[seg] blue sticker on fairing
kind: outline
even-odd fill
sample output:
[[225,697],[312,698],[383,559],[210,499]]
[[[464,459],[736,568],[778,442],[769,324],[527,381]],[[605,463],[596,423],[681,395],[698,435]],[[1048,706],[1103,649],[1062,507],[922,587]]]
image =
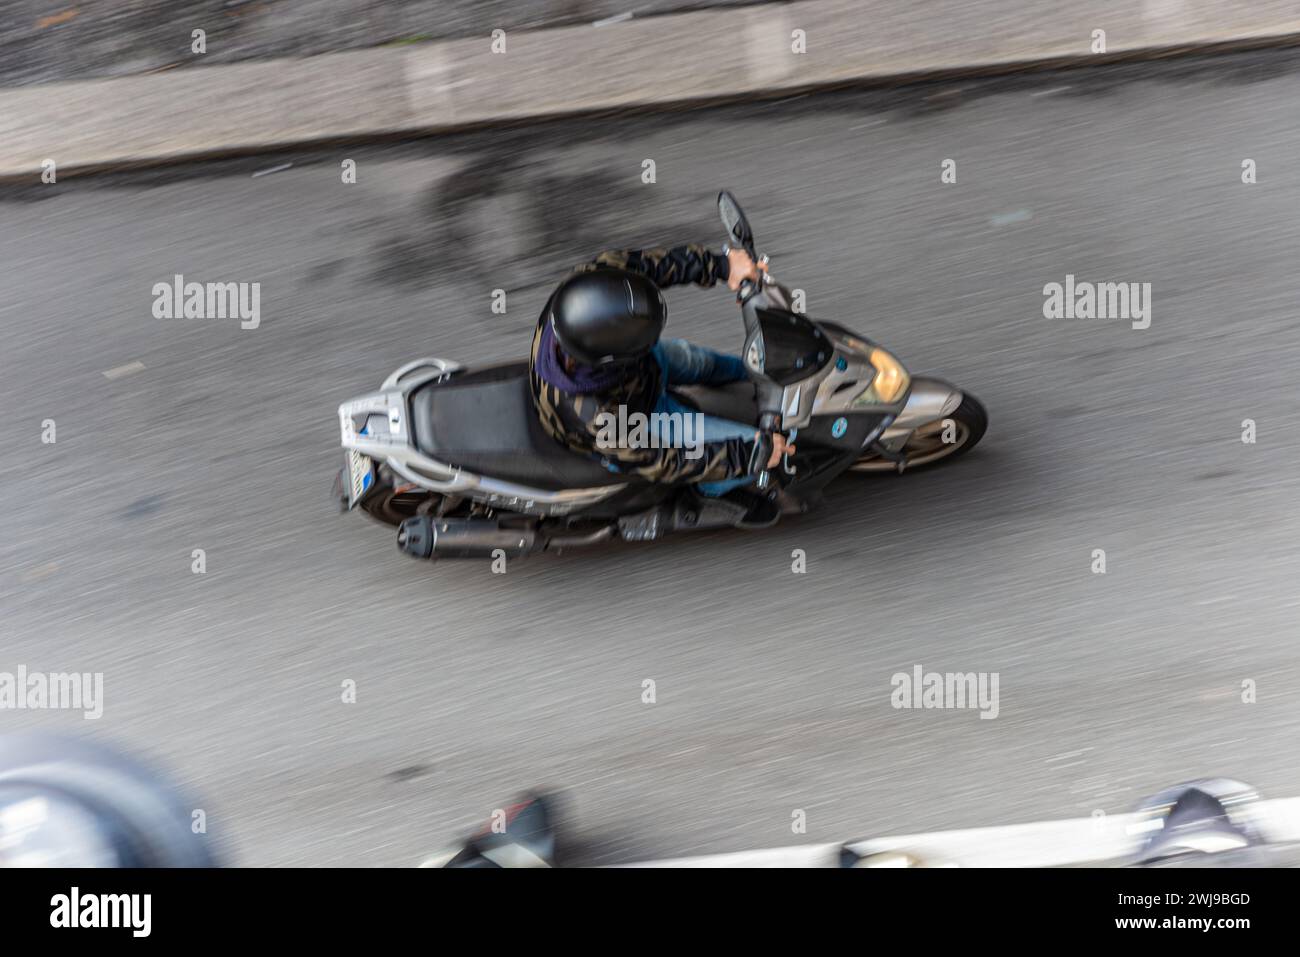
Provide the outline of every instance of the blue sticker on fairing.
[[841,417],[834,421],[831,428],[831,433],[832,437],[837,439],[843,436],[847,430],[847,418]]
[[841,356],[837,358],[836,363],[836,369],[841,372],[847,370],[847,362],[845,358]]

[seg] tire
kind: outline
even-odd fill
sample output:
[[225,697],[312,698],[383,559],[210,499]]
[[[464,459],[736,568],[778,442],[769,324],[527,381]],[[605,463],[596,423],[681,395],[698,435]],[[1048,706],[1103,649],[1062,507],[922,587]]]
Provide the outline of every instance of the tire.
[[[970,394],[963,394],[963,401],[950,415],[919,427],[908,440],[902,451],[909,456],[903,474],[948,463],[969,451],[981,440],[987,429],[988,421],[987,413],[981,402]],[[898,474],[897,464],[872,453],[865,453],[849,470],[861,473],[884,474]],[[934,438],[941,435],[949,419],[957,426],[957,441],[945,443]]]
[[380,470],[378,486],[367,494],[358,504],[365,513],[379,522],[396,527],[409,518],[430,514],[439,505],[442,495],[411,485],[394,485],[389,471],[386,467]]

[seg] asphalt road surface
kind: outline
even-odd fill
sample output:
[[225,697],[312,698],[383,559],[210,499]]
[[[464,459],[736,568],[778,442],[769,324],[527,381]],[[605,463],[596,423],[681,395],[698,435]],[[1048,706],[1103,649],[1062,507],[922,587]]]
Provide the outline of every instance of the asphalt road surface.
[[[11,189],[0,195],[5,513],[0,538],[0,671],[103,672],[104,716],[96,722],[67,711],[0,711],[0,730],[54,728],[113,742],[171,769],[206,811],[210,830],[236,862],[252,865],[409,865],[446,846],[526,788],[566,791],[574,861],[600,863],[1122,811],[1165,785],[1209,774],[1242,777],[1273,797],[1300,794],[1297,628],[1300,302],[1300,58],[1284,54],[824,96],[666,116],[581,121]],[[568,266],[610,246],[723,241],[712,199],[722,185],[741,197],[777,276],[806,291],[808,309],[884,341],[914,369],[948,376],[987,403],[992,423],[984,444],[949,470],[837,482],[825,510],[762,533],[720,532],[515,561],[499,576],[485,563],[420,563],[398,553],[390,530],[337,510],[329,493],[340,456],[335,408],[419,354],[476,362],[522,356],[547,291]],[[261,321],[154,319],[152,286],[179,273],[194,281],[261,282]],[[891,708],[891,675],[923,669],[999,674],[999,713]],[[1044,285],[1076,280],[1152,284],[1151,328],[1116,320],[1043,318]],[[740,318],[725,290],[671,289],[670,331],[716,347],[739,348]],[[341,183],[342,159],[357,160],[359,182]],[[507,290],[507,314],[490,311],[495,288]],[[956,160],[957,183],[940,182],[943,160]],[[807,553],[807,574],[791,573],[793,550]],[[794,811],[806,811],[807,834],[791,833]],[[642,183],[643,159],[655,160],[656,183]]]

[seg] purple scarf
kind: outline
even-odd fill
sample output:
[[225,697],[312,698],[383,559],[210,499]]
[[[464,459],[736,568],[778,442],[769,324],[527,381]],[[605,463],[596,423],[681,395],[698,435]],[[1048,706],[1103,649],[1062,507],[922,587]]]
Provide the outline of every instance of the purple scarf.
[[566,394],[600,394],[626,381],[638,370],[625,367],[599,368],[576,364],[573,373],[566,372],[560,354],[560,350],[550,323],[546,321],[542,329],[536,364],[536,370],[543,381]]

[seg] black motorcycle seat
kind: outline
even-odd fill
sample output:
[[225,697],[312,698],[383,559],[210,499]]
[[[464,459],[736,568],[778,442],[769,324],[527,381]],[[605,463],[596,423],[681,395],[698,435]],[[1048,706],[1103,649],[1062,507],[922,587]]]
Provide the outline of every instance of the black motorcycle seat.
[[531,395],[527,362],[518,361],[485,367],[457,374],[444,381],[431,383],[416,390],[411,396],[412,436],[418,449],[436,460],[480,475],[550,491],[604,486],[629,481],[629,477],[608,471],[601,463],[565,448],[543,430]]

